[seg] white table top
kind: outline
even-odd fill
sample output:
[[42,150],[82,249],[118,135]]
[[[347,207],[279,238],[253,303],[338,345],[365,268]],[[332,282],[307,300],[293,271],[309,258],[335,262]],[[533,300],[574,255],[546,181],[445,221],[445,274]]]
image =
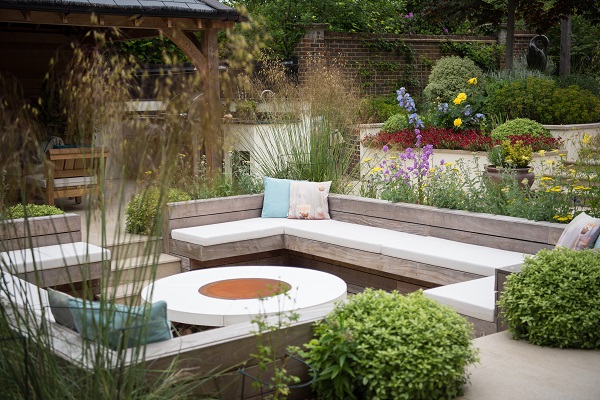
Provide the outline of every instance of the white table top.
[[[343,280],[329,273],[304,268],[272,266],[240,266],[236,267],[220,267],[197,270],[174,275],[158,280],[141,291],[141,298],[146,302],[167,301],[168,318],[172,321],[204,326],[223,326],[250,321],[259,314],[271,315],[294,310],[303,310],[329,303],[340,301],[346,299],[347,285]],[[241,278],[265,278],[279,280],[287,283],[292,287],[287,293],[261,299],[230,300],[206,296],[198,292],[199,288],[212,282]]]

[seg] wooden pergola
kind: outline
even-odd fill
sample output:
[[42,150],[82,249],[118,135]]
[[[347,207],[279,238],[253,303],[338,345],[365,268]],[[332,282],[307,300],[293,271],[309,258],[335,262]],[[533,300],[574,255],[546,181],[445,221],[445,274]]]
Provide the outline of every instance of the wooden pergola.
[[[40,88],[49,61],[58,47],[69,43],[92,29],[101,29],[117,28],[130,38],[158,36],[162,34],[170,39],[188,56],[200,75],[205,109],[202,120],[204,135],[200,139],[197,128],[193,141],[195,159],[202,140],[204,145],[208,167],[212,170],[220,170],[223,155],[219,142],[221,120],[217,38],[218,31],[232,27],[241,17],[237,11],[215,0],[35,0],[22,1],[12,0],[0,0],[0,71],[6,71],[17,77],[21,82],[27,95],[35,95],[36,88]],[[199,40],[195,32],[202,32]]]

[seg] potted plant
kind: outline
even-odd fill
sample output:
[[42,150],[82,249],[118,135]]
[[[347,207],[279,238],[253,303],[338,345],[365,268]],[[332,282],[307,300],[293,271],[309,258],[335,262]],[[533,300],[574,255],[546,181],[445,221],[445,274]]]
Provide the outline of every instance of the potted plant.
[[489,164],[486,168],[484,175],[496,183],[504,182],[507,176],[515,177],[520,186],[524,188],[532,186],[534,181],[534,174],[531,166],[529,165],[532,161],[533,153],[531,146],[526,145],[520,140],[513,143],[508,139],[502,141],[500,145],[496,145],[489,150],[487,156]]

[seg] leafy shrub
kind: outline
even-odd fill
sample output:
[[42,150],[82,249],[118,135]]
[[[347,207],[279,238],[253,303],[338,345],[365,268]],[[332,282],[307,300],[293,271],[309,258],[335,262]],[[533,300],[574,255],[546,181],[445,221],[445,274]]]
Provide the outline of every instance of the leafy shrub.
[[504,139],[501,144],[493,147],[488,153],[488,160],[490,164],[497,167],[512,168],[524,168],[528,166],[532,159],[532,150],[531,146],[524,145],[522,141],[518,141],[511,143],[510,139]]
[[382,127],[382,131],[387,132],[394,132],[399,131],[405,129],[409,129],[410,126],[407,114],[404,112],[402,112],[397,114],[393,115],[386,120]]
[[475,62],[475,64],[483,70],[488,71],[493,71],[498,70],[500,58],[505,54],[505,46],[496,44],[478,43],[464,43],[448,41],[441,43],[441,50],[444,51],[453,52],[462,57],[467,57]]
[[536,345],[565,348],[566,347],[593,349],[600,349],[600,258],[597,251],[589,249],[577,251],[563,248],[552,250],[542,250],[533,257],[527,258],[521,273],[509,275],[500,302],[503,315],[512,333],[518,338],[523,338]]
[[472,60],[455,56],[441,58],[437,61],[431,71],[427,85],[424,90],[423,94],[426,101],[433,103],[449,103],[455,98],[457,93],[466,92],[475,88],[469,88],[468,79],[475,77],[481,82],[483,74],[480,68],[476,66]]
[[318,371],[315,388],[319,398],[328,399],[417,399],[452,398],[462,393],[462,389],[467,380],[464,368],[478,360],[477,353],[471,342],[471,326],[453,310],[434,301],[417,292],[404,296],[396,292],[390,293],[368,289],[362,293],[354,296],[346,303],[339,305],[326,319],[316,325],[315,338],[306,345],[305,359]]
[[35,217],[65,214],[62,210],[54,206],[46,205],[26,204],[28,205],[18,204],[6,209],[1,215],[2,219],[15,219],[24,218],[26,214],[28,218]]
[[590,92],[573,85],[567,88],[561,88],[557,86],[555,81],[542,78],[529,77],[525,79],[510,81],[501,81],[492,86],[486,88],[488,92],[487,109],[488,114],[503,115],[510,119],[521,118],[528,118],[544,124],[572,124],[596,122],[600,120],[600,100]]
[[390,117],[403,111],[403,109],[398,105],[397,96],[394,92],[393,94],[382,96],[369,97],[362,100],[359,111],[360,121],[364,123],[379,123],[385,121],[390,118]]
[[588,90],[596,96],[600,97],[600,77],[594,74],[590,73],[574,74],[573,73],[567,76],[560,76],[555,78],[558,86],[562,88],[566,88],[574,85]]
[[[125,212],[126,216],[126,232],[147,235],[159,235],[159,223],[162,217],[162,212],[166,203],[171,202],[186,201],[191,199],[187,193],[177,189],[170,189],[166,200],[165,193],[161,193],[160,189],[152,187],[134,197],[126,206]],[[159,207],[159,200],[161,203]]]
[[517,135],[521,135],[535,137],[552,137],[551,133],[538,122],[525,118],[517,118],[505,122],[492,130],[491,135],[492,138],[502,140],[510,136]]

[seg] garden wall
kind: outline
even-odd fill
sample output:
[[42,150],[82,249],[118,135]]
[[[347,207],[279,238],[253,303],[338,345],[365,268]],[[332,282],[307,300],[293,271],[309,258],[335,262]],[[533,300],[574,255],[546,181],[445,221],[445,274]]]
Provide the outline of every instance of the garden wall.
[[[432,35],[406,35],[329,32],[326,24],[316,24],[309,26],[297,49],[298,56],[299,82],[305,81],[310,67],[316,60],[323,61],[328,65],[338,64],[344,66],[350,78],[357,79],[365,93],[373,95],[389,94],[401,86],[405,86],[415,95],[419,95],[426,84],[433,63],[442,57],[453,54],[445,50],[447,42],[495,44],[501,43],[501,35],[492,36]],[[528,43],[534,34],[526,32],[517,32],[515,36],[515,56],[526,52]]]

